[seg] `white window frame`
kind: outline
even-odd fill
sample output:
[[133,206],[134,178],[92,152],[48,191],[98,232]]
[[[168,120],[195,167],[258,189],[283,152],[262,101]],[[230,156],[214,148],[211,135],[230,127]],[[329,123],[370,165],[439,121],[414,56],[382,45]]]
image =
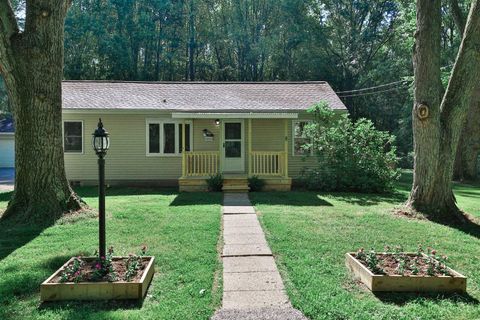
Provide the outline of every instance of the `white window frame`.
[[[183,120],[167,119],[146,119],[146,156],[159,157],[178,157],[182,156],[180,148],[180,127],[184,122]],[[164,153],[164,134],[163,125],[166,124],[175,124],[175,153]],[[159,138],[160,148],[159,153],[150,153],[149,150],[150,139],[149,134],[149,124],[159,124]],[[190,151],[194,150],[193,149],[193,121],[185,121],[185,124],[190,124],[190,134],[189,132],[190,140]]]
[[[84,145],[85,141],[84,136],[84,121],[82,120],[63,120],[62,123],[62,142],[64,154],[78,154],[76,155],[84,154]],[[65,123],[77,123],[80,122],[81,124],[81,136],[82,140],[81,145],[82,149],[81,152],[77,151],[66,151],[65,146]]]
[[[293,120],[292,123],[292,156],[297,157],[308,156],[312,156],[313,154],[313,146],[312,149],[311,147],[310,154],[296,154],[295,149],[295,138],[296,140],[295,134],[295,130],[296,124],[303,122],[305,122],[309,124],[313,123],[313,120],[303,119],[299,119],[297,120]],[[312,142],[310,137],[310,143]]]

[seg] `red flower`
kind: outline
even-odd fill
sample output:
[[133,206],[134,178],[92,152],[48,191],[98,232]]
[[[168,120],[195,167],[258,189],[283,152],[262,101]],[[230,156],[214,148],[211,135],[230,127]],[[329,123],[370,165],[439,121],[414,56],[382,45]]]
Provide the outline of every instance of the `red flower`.
[[99,270],[100,268],[101,270],[101,264],[99,263],[98,262],[95,266],[95,268]]

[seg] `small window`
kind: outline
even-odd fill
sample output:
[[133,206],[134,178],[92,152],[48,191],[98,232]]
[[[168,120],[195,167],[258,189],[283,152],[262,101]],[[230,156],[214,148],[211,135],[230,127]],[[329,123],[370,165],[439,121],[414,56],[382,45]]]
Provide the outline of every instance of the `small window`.
[[305,145],[311,143],[311,138],[308,138],[305,134],[305,127],[312,122],[307,120],[308,121],[294,121],[292,126],[293,132],[293,154],[297,156],[306,155],[311,155],[313,150],[311,148],[305,149]]
[[[185,127],[186,134],[185,139],[185,147],[186,151],[191,151],[190,146],[190,124],[186,122]],[[179,150],[180,154],[182,152],[182,148],[183,124],[179,124]]]
[[64,143],[64,153],[83,153],[83,121],[64,121],[63,125],[64,133],[63,131]]
[[160,125],[156,123],[150,123],[148,129],[149,127],[149,143],[148,147],[149,147],[148,153],[159,153],[160,151]]
[[[147,141],[147,155],[181,155],[182,151],[182,146],[183,124],[176,121],[163,121],[149,120],[147,123],[148,132]],[[188,152],[191,150],[192,132],[191,127],[192,127],[191,123],[185,123],[185,130],[186,134],[185,141],[185,148]]]
[[175,124],[173,123],[164,123],[163,126],[163,153],[166,154],[174,154],[176,153],[175,142]]

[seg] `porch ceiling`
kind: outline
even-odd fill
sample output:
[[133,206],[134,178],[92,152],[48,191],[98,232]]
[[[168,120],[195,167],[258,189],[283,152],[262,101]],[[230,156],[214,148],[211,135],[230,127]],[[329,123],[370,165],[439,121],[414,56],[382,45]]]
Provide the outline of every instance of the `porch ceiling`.
[[180,112],[178,113],[172,113],[172,118],[181,119],[236,119],[298,119],[298,113],[254,113],[250,112],[240,113],[216,113],[194,112]]

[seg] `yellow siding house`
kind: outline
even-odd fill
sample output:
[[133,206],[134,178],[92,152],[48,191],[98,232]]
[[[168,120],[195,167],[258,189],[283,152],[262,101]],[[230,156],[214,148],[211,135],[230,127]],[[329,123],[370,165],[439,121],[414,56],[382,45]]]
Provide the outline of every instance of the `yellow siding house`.
[[63,81],[63,133],[67,176],[72,183],[93,184],[97,181],[97,159],[91,146],[91,136],[100,117],[110,134],[111,145],[107,155],[106,177],[108,184],[179,186],[181,191],[197,191],[206,189],[206,177],[220,173],[225,177],[224,190],[244,190],[248,176],[258,176],[267,182],[266,190],[289,190],[292,182],[303,167],[315,164],[314,157],[305,159],[305,150],[300,147],[308,141],[302,136],[302,127],[312,120],[306,110],[318,101],[327,101],[332,109],[341,113],[346,112],[346,107],[326,82],[259,82],[253,83],[231,82],[122,82],[97,81]]

